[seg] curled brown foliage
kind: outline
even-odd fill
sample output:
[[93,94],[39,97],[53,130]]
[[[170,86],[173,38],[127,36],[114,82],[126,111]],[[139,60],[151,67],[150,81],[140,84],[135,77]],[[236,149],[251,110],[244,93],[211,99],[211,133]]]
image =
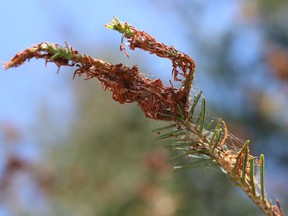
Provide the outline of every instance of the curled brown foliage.
[[[176,117],[181,115],[179,106],[183,108],[184,112],[188,113],[189,103],[189,94],[194,76],[195,68],[195,63],[189,56],[184,53],[180,52],[170,45],[170,47],[158,42],[152,37],[146,33],[131,26],[130,27],[134,34],[133,36],[123,34],[127,39],[131,49],[140,48],[161,57],[170,59],[172,62],[172,72],[174,81],[181,82],[181,88],[176,88],[172,85],[166,87],[160,79],[152,79],[140,73],[137,66],[130,67],[119,64],[114,65],[86,55],[82,55],[66,44],[66,48],[59,45],[44,42],[27,49],[17,54],[11,61],[4,65],[5,69],[12,67],[16,67],[22,64],[26,60],[33,58],[42,58],[49,62],[54,62],[59,68],[62,66],[77,66],[74,76],[86,75],[86,79],[97,78],[101,83],[103,88],[111,91],[113,99],[122,104],[127,103],[136,102],[147,117],[157,120],[172,120]],[[179,79],[178,75],[182,75],[183,79]],[[120,49],[124,49],[122,44]]]

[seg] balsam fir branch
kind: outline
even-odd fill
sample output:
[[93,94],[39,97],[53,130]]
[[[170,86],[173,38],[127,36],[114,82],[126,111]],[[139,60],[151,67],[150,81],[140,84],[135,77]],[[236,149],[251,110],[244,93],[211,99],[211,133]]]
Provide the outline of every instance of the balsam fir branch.
[[[106,27],[117,31],[122,34],[120,49],[128,56],[123,43],[125,37],[131,50],[138,48],[162,58],[169,58],[172,62],[172,73],[174,81],[180,83],[180,88],[175,88],[170,80],[170,86],[165,86],[160,79],[152,79],[140,73],[137,66],[130,67],[119,64],[114,64],[82,54],[75,50],[67,44],[63,47],[54,43],[43,42],[26,49],[13,57],[10,62],[3,65],[5,69],[16,67],[33,58],[43,59],[47,62],[54,62],[58,67],[58,72],[61,66],[77,67],[73,76],[86,75],[86,79],[97,78],[101,83],[103,88],[111,91],[113,99],[122,104],[136,102],[147,117],[157,120],[163,120],[171,123],[167,126],[153,130],[159,134],[158,139],[164,139],[163,145],[167,148],[178,153],[171,161],[178,161],[184,158],[189,160],[185,165],[175,166],[175,170],[203,165],[208,166],[219,166],[259,207],[266,215],[285,216],[277,199],[275,206],[266,196],[264,186],[264,154],[258,159],[250,154],[249,145],[250,141],[246,141],[240,149],[234,145],[235,138],[230,134],[224,121],[220,119],[215,123],[213,119],[208,123],[206,115],[206,102],[201,90],[190,102],[190,92],[195,73],[195,62],[187,55],[179,51],[172,46],[168,46],[157,41],[147,33],[139,30],[127,23],[122,23],[115,17]],[[254,170],[260,169],[260,178],[259,182]]]

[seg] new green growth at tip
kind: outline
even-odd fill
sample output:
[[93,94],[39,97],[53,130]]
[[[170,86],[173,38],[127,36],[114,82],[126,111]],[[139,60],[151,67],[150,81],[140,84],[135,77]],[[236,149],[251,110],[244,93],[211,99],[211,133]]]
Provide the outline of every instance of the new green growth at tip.
[[126,21],[124,24],[123,24],[115,15],[112,20],[111,19],[110,23],[105,25],[105,27],[110,29],[118,31],[120,33],[121,33],[126,36],[130,37],[134,37],[135,35],[130,26]]
[[[52,54],[52,58],[51,56],[50,59],[53,60],[57,58],[60,58],[68,60],[72,60],[72,58],[82,57],[82,55],[77,52],[76,54],[74,50],[68,43],[69,42],[65,42],[65,47],[60,46],[60,45],[47,42],[43,42],[38,48],[41,51],[45,51],[50,54]],[[32,51],[37,51],[37,48],[32,48],[31,52]]]

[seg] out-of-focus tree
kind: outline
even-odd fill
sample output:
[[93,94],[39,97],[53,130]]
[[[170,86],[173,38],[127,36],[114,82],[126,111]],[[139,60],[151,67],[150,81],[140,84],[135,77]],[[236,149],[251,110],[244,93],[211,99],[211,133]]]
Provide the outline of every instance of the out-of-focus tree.
[[[31,145],[23,133],[23,131],[14,124],[8,121],[1,121],[0,126],[1,166],[0,179],[0,207],[3,215],[48,215],[49,212],[46,198],[45,193],[45,186],[49,181],[50,176],[45,167],[37,164],[40,161],[27,156],[27,150]],[[22,151],[26,148],[26,152]]]

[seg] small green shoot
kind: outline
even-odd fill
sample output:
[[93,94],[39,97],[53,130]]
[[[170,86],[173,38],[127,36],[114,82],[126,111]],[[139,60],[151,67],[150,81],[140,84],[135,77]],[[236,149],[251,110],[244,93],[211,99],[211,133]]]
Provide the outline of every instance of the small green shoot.
[[248,147],[249,149],[248,145],[250,144],[250,140],[247,140],[243,145],[239,152],[238,151],[237,156],[235,164],[233,169],[233,173],[236,173],[238,165],[239,165],[239,161],[243,153],[245,154],[245,151],[248,151]]
[[265,197],[264,182],[264,156],[262,153],[260,156],[260,180],[261,194],[262,202],[265,202]]
[[242,184],[243,184],[247,183],[245,182],[246,178],[246,172],[247,164],[247,160],[248,154],[245,154],[243,159],[242,166]]
[[192,120],[192,116],[193,117],[196,106],[202,94],[202,90],[201,90],[198,95],[195,96],[193,102],[192,106],[190,110],[190,117]]
[[206,102],[205,98],[202,99],[201,110],[200,115],[196,123],[198,126],[199,124],[199,131],[201,135],[204,127],[206,112]]
[[177,104],[177,107],[180,113],[182,119],[185,121],[187,117],[186,118],[186,114],[183,108],[180,104]]
[[255,175],[254,172],[255,171],[254,164],[254,157],[251,157],[250,160],[250,184],[252,188],[253,196],[257,195],[256,194],[255,186],[254,175]]

